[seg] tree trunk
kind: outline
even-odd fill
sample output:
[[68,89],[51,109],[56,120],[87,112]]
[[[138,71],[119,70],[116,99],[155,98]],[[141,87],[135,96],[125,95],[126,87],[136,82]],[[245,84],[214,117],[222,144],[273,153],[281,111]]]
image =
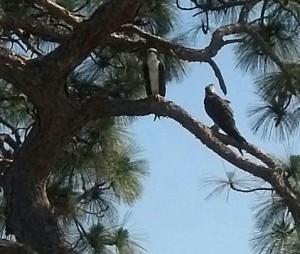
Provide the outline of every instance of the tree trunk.
[[71,253],[65,243],[64,236],[59,227],[57,219],[51,212],[46,190],[46,184],[48,176],[56,161],[59,154],[71,135],[75,125],[72,125],[73,120],[64,116],[59,116],[55,115],[48,122],[44,122],[37,121],[23,145],[18,152],[16,152],[12,167],[5,173],[4,193],[7,203],[7,215],[6,226],[7,234],[14,234],[18,242],[25,244],[42,254]]

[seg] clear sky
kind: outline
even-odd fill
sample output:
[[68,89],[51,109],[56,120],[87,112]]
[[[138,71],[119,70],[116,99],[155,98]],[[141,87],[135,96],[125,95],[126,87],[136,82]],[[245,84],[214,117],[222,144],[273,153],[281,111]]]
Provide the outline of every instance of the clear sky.
[[[197,253],[214,254],[226,253],[235,254],[250,254],[249,240],[253,229],[253,222],[251,207],[254,203],[255,194],[250,195],[232,192],[226,202],[226,195],[213,198],[208,201],[204,200],[212,189],[204,185],[203,180],[207,177],[215,176],[220,177],[225,176],[225,171],[233,171],[235,167],[227,163],[207,148],[192,135],[171,119],[163,119],[153,122],[153,115],[138,119],[130,130],[134,134],[134,138],[143,150],[142,156],[149,160],[150,176],[146,179],[144,193],[140,201],[131,209],[132,215],[128,223],[131,229],[141,240],[141,245],[146,248],[148,254],[181,254],[186,253],[193,254]],[[215,59],[223,74],[228,90],[226,98],[230,100],[233,108],[238,129],[247,141],[256,145],[266,152],[285,157],[285,150],[282,144],[264,141],[259,137],[252,134],[247,116],[247,110],[257,99],[253,92],[254,88],[253,81],[249,75],[244,75],[240,69],[236,69],[231,47],[227,46],[218,55]],[[210,126],[212,122],[206,115],[203,108],[204,88],[209,83],[218,83],[211,68],[206,64],[195,63],[190,65],[188,76],[178,83],[168,85],[166,99],[171,100],[182,107],[202,122]],[[209,36],[203,40],[205,45],[210,40]],[[287,149],[297,152],[297,147],[292,147]],[[223,96],[221,92],[217,85],[218,93]]]

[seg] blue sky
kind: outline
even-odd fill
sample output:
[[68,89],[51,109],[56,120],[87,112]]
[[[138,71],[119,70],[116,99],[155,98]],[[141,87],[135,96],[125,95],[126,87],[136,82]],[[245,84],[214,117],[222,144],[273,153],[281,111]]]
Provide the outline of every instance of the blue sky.
[[[177,123],[170,119],[164,119],[153,122],[153,115],[139,119],[134,125],[132,131],[137,142],[143,149],[143,155],[149,160],[150,177],[146,178],[144,194],[140,202],[136,204],[132,210],[133,214],[129,222],[134,223],[133,229],[144,239],[141,243],[147,250],[149,254],[168,253],[176,254],[189,253],[198,253],[215,254],[219,253],[244,254],[250,253],[248,243],[251,231],[252,220],[249,208],[250,196],[232,193],[227,203],[225,196],[217,197],[208,201],[204,200],[212,189],[204,187],[203,178],[214,176],[225,176],[225,170],[232,170],[233,166],[226,164],[223,160],[208,149]],[[216,79],[208,64],[193,64],[187,77],[180,84],[169,84],[166,98],[173,101],[187,110],[191,114],[206,124],[211,125],[211,121],[206,115],[203,108],[204,86],[212,82],[216,84]],[[221,54],[217,59],[222,70],[228,87],[228,97],[232,102],[232,106],[236,113],[236,119],[238,127],[243,135],[247,138],[252,139],[245,115],[250,86],[249,81],[243,83],[243,89],[238,94],[235,90],[238,82],[245,79],[241,77],[238,70],[235,72],[231,69],[233,65],[232,61],[228,61],[229,54]]]
[[[138,237],[142,246],[146,248],[148,254],[172,254],[193,253],[218,254],[222,253],[239,254],[251,254],[249,243],[253,228],[253,215],[250,208],[254,203],[255,194],[250,195],[232,192],[227,202],[226,196],[215,197],[206,202],[205,197],[213,190],[204,184],[204,179],[213,176],[221,177],[225,175],[225,171],[233,171],[235,167],[227,163],[207,148],[192,135],[171,119],[163,119],[153,122],[153,115],[138,119],[130,129],[136,141],[144,149],[142,154],[149,162],[150,176],[146,179],[144,193],[140,201],[131,209],[132,215],[128,224],[131,225],[131,229]],[[221,50],[215,59],[223,74],[228,90],[226,98],[230,100],[233,108],[238,129],[248,142],[256,145],[266,152],[279,156],[283,160],[286,155],[286,150],[294,153],[298,150],[297,146],[284,146],[280,143],[268,142],[252,134],[249,124],[250,120],[247,116],[247,110],[251,104],[256,102],[257,98],[254,94],[254,85],[250,75],[245,75],[240,69],[236,69],[231,45]],[[207,64],[194,63],[189,65],[190,69],[187,76],[180,82],[168,85],[166,99],[171,100],[186,110],[200,121],[210,126],[212,122],[206,115],[203,108],[204,88],[209,83],[217,84],[217,80],[212,70]],[[201,39],[200,48],[209,43],[210,36]],[[222,94],[217,85],[218,93]]]
[[[172,254],[195,253],[218,254],[222,253],[239,254],[251,254],[249,243],[253,227],[253,220],[250,208],[254,203],[254,195],[231,192],[227,202],[225,196],[215,197],[206,202],[205,198],[212,189],[205,185],[203,181],[207,177],[215,176],[220,177],[225,176],[225,171],[233,170],[234,168],[208,149],[192,135],[171,119],[162,119],[154,122],[152,115],[138,119],[133,125],[132,131],[134,138],[143,150],[142,154],[149,162],[150,176],[146,179],[144,193],[140,201],[131,209],[132,215],[128,223],[140,240],[142,246],[146,248],[149,254],[172,253]],[[222,71],[228,88],[228,94],[226,98],[230,100],[235,116],[238,128],[247,141],[256,145],[266,152],[278,155],[284,160],[285,154],[285,149],[282,144],[264,141],[259,137],[252,134],[246,112],[250,105],[258,99],[253,93],[254,89],[253,82],[249,76],[243,75],[241,70],[235,68],[231,50],[228,46],[215,59]],[[204,86],[212,82],[217,84],[216,78],[207,64],[192,64],[188,76],[182,82],[168,85],[166,99],[171,100],[185,109],[191,114],[202,122],[210,126],[212,122],[206,115],[203,108]],[[292,147],[291,151],[296,152],[296,147]]]

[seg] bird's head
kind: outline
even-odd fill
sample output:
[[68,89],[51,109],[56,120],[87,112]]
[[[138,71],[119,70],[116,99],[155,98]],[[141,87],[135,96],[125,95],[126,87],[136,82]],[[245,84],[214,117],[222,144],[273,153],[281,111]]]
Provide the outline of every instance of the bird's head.
[[149,48],[147,51],[148,56],[153,55],[155,55],[156,57],[157,53],[157,49],[153,48]]
[[205,93],[209,95],[216,93],[215,92],[215,88],[213,84],[209,84],[209,85],[205,87]]

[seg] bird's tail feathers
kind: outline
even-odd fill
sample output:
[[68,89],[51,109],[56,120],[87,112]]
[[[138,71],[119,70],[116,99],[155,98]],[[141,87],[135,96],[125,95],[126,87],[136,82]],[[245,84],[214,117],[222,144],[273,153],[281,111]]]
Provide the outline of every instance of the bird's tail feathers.
[[247,143],[246,139],[242,137],[239,133],[236,133],[239,135],[235,135],[235,137],[233,138],[237,139],[235,140],[242,144],[245,143]]

